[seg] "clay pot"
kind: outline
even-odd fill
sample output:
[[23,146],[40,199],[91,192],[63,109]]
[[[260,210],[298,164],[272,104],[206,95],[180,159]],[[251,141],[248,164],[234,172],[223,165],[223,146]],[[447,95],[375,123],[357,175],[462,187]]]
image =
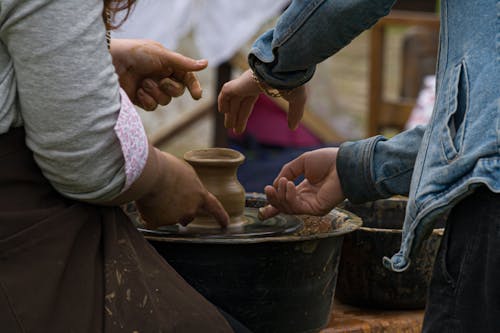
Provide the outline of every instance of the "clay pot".
[[[245,158],[241,153],[235,150],[224,148],[210,148],[206,149],[194,150],[184,153],[184,158],[195,170],[204,185],[223,205],[230,217],[230,223],[228,228],[242,227],[248,220],[243,216],[245,205],[245,190],[237,178],[237,168],[244,162]],[[188,228],[220,228],[218,222],[211,216],[207,214],[200,214],[189,224]]]

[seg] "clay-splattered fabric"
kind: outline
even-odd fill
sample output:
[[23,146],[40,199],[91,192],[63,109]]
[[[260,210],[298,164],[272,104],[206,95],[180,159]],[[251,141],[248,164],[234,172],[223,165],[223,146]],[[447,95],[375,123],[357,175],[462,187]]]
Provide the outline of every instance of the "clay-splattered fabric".
[[89,205],[62,198],[48,183],[33,160],[32,154],[24,144],[24,133],[21,128],[0,136],[0,320],[2,332],[212,332],[231,332],[230,328],[217,309],[194,290],[162,259],[137,231],[120,209]]

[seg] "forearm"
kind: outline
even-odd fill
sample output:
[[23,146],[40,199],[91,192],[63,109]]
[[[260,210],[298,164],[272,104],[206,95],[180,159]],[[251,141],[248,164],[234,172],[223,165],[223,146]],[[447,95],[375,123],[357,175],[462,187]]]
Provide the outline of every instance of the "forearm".
[[95,202],[104,205],[118,205],[133,201],[138,200],[148,195],[154,195],[159,179],[165,179],[165,173],[168,167],[164,155],[157,149],[150,145],[149,148],[147,161],[139,177],[131,184],[129,188],[111,200],[103,202]]
[[397,195],[408,195],[411,179],[416,158],[426,127],[419,126],[411,130],[406,131],[388,140],[381,136],[374,137],[354,142],[347,142],[341,145],[336,163],[340,181],[345,195],[351,201],[357,203],[371,201]]
[[254,44],[249,55],[249,64],[259,78],[266,82],[272,87],[280,89],[290,89],[302,85],[310,79],[314,73],[316,65],[332,55],[348,44],[363,31],[371,27],[380,18],[388,14],[395,0],[329,0],[313,1],[295,0],[280,17],[275,28],[262,35]]

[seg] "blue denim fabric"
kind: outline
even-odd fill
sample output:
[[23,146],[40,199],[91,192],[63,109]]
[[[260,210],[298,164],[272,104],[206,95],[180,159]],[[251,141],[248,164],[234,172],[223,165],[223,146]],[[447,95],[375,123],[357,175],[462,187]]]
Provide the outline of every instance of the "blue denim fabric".
[[337,162],[337,167],[344,194],[354,203],[366,202],[389,197],[396,194],[408,196],[410,188],[411,177],[415,166],[415,161],[425,129],[425,126],[419,126],[414,129],[397,135],[389,141],[381,135],[355,142],[347,142],[341,145]]
[[[384,258],[384,265],[394,271],[404,271],[409,266],[412,256],[433,229],[433,219],[451,208],[457,202],[472,192],[474,188],[484,184],[493,192],[500,193],[500,0],[442,0],[440,43],[437,76],[436,105],[429,125],[404,132],[389,140],[379,136],[356,142],[343,143],[339,151],[337,166],[343,189],[350,200],[359,202],[383,198],[397,194],[410,195],[406,213],[401,250],[391,258]],[[372,0],[297,1],[292,3],[279,20],[276,27],[263,35],[256,41],[249,56],[249,64],[258,76],[275,88],[292,88],[303,84],[313,75],[316,64],[333,54],[346,45],[358,34],[369,27],[389,11],[394,1]]]
[[314,73],[316,65],[344,47],[363,31],[375,24],[378,18],[387,15],[395,0],[334,0],[330,1],[320,0],[295,0],[279,18],[275,28],[266,32],[254,43],[249,55],[249,64],[257,76],[273,87],[280,89],[288,89],[297,87],[307,82]]

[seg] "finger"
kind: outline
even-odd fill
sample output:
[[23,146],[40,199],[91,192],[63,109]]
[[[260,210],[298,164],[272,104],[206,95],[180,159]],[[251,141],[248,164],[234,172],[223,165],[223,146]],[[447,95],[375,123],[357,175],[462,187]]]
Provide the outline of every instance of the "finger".
[[156,101],[141,88],[139,88],[137,92],[137,98],[139,107],[140,105],[144,110],[148,111],[152,111],[156,109],[157,105]]
[[293,182],[289,181],[284,178],[283,177],[280,181],[280,188],[282,192],[283,193],[279,193],[279,197],[280,201],[282,207],[284,207],[285,211],[289,213],[296,213],[298,208],[294,206],[290,201],[290,195],[289,191],[292,190],[292,191],[292,195],[296,195],[296,192],[293,192],[295,188],[295,186]]
[[[162,48],[162,52],[160,56],[161,57],[162,67],[166,70],[165,75],[171,75],[173,69],[174,72],[181,71],[185,72],[198,71],[205,69],[209,63],[206,59],[196,60],[165,48]],[[170,71],[170,73],[167,72]]]
[[223,86],[220,93],[219,94],[217,99],[218,111],[220,113],[225,113],[225,104],[226,96],[224,90],[224,86]]
[[230,107],[230,111],[226,114],[228,117],[228,124],[227,128],[235,128],[237,116],[240,109],[240,102],[241,102],[240,98],[232,98],[229,103]]
[[230,111],[230,98],[226,95],[222,93],[221,93],[218,98],[218,104],[219,112],[222,113],[226,114],[227,113]]
[[258,218],[261,220],[265,220],[275,216],[279,214],[281,212],[280,211],[271,205],[267,205],[267,206],[259,208],[258,213]]
[[277,196],[278,200],[282,203],[285,203],[286,201],[286,193],[287,179],[285,178],[281,178],[280,180],[279,178],[278,185]]
[[178,223],[182,225],[182,226],[186,226],[194,220],[194,216],[192,215],[187,215],[182,217],[181,217]]
[[299,200],[298,195],[297,189],[294,183],[290,181],[288,181],[286,187],[286,202],[289,208],[295,213],[302,213],[303,211],[303,202]]
[[139,220],[143,226],[147,229],[153,230],[158,228],[158,227],[162,224],[153,217],[155,216],[149,216],[152,215],[147,213],[147,210],[141,209],[140,210],[138,205],[139,213]]
[[159,86],[158,85],[154,80],[150,79],[145,79],[142,84],[142,87],[146,93],[154,99],[158,104],[162,105],[166,105],[170,102],[172,98],[171,95],[168,95],[161,91]]
[[277,185],[280,178],[285,178],[292,181],[296,180],[300,176],[304,174],[305,170],[305,154],[304,154],[284,165],[279,173],[273,182],[273,184]]
[[224,114],[224,127],[227,129],[233,128],[231,126],[233,116],[231,113],[231,101],[229,100],[225,101],[224,102],[224,109],[227,110]]
[[[273,187],[268,185],[269,186],[265,186],[264,191],[264,192],[266,195],[267,201],[270,202],[279,203],[279,201],[277,197],[277,192],[276,188]],[[277,208],[277,206],[274,207]]]
[[161,90],[163,93],[173,97],[178,97],[184,94],[185,88],[184,84],[181,83],[174,80],[170,78],[165,78],[160,81],[159,86]]
[[278,197],[278,195],[277,191],[274,187],[270,186],[266,186],[264,190],[267,198],[267,201],[274,207],[281,212],[287,213],[286,207],[283,206]]
[[182,80],[182,81],[185,85],[190,93],[192,98],[196,100],[200,99],[202,96],[203,91],[200,83],[198,79],[194,73],[192,72],[186,72]]
[[299,87],[297,92],[293,99],[289,103],[289,110],[287,120],[288,118],[288,127],[293,130],[297,129],[302,118],[303,117],[306,100],[305,87]]
[[235,131],[238,135],[239,134],[243,133],[245,129],[250,115],[253,109],[255,103],[257,99],[253,97],[251,97],[243,100],[239,112],[238,111],[235,127]]
[[229,223],[229,216],[228,214],[219,201],[214,195],[207,191],[204,204],[202,208],[216,219],[222,227],[226,227]]

